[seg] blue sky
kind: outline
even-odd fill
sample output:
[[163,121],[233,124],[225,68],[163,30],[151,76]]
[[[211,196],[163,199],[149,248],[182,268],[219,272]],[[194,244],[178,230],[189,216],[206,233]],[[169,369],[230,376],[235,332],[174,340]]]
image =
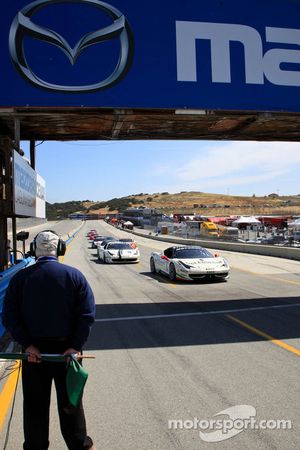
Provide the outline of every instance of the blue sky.
[[[46,181],[46,191],[47,201],[51,203],[75,200],[87,200],[100,201],[132,194],[163,192],[197,191],[232,195],[261,196],[275,192],[281,195],[293,195],[300,194],[300,143],[272,142],[188,141],[98,141],[54,142],[46,141],[36,147],[36,170]],[[28,156],[29,142],[22,142],[22,147]]]

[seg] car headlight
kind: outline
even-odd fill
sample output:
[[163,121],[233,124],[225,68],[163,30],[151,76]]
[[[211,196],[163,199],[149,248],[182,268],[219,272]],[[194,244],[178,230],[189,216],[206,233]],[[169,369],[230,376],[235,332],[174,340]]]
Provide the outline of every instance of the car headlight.
[[195,266],[189,265],[181,261],[179,261],[179,264],[183,266],[184,268],[189,269],[194,267]]
[[222,268],[223,267],[229,268],[229,266],[228,262],[224,259],[223,260]]

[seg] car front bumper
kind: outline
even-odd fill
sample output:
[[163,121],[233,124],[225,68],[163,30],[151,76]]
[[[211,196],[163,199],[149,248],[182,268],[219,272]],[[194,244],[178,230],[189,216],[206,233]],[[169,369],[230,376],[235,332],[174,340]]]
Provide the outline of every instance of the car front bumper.
[[220,268],[214,270],[212,269],[196,269],[178,270],[177,273],[177,277],[180,278],[188,280],[198,280],[206,278],[211,278],[228,279],[229,277],[229,267],[225,267],[221,269],[218,269]]

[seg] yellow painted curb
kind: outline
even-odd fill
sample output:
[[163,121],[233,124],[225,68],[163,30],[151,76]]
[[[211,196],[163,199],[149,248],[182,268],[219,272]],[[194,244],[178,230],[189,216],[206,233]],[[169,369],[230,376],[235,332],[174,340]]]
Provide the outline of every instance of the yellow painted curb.
[[3,425],[5,419],[13,397],[15,391],[17,387],[18,378],[21,373],[21,361],[16,361],[13,367],[13,371],[9,376],[0,395],[0,432],[1,432]]

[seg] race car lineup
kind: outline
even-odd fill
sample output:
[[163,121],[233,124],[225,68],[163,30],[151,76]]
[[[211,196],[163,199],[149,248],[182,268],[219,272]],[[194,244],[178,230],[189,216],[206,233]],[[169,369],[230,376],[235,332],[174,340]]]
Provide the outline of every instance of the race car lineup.
[[104,241],[104,245],[99,245],[97,250],[98,252],[98,259],[104,263],[115,262],[139,262],[140,253],[137,247],[133,248],[131,243],[127,242],[111,241]]
[[[171,281],[182,280],[187,280],[192,281],[204,279],[213,279],[223,281],[229,280],[230,267],[228,261],[218,254],[213,254],[206,249],[200,246],[177,246],[169,247],[162,252],[152,252],[150,256],[150,270],[152,274],[162,274],[168,276]],[[94,229],[87,232],[87,237],[92,243],[92,248],[97,249],[97,259],[103,263],[123,263],[127,262],[136,263],[140,262],[140,252],[136,242],[131,238],[118,239],[111,236],[106,236],[100,235]]]
[[96,230],[91,230],[87,235],[88,239],[92,241],[92,248],[97,248],[97,254],[98,260],[104,263],[123,262],[132,262],[139,263],[140,253],[135,242],[131,239],[118,239],[108,236],[98,235]]

